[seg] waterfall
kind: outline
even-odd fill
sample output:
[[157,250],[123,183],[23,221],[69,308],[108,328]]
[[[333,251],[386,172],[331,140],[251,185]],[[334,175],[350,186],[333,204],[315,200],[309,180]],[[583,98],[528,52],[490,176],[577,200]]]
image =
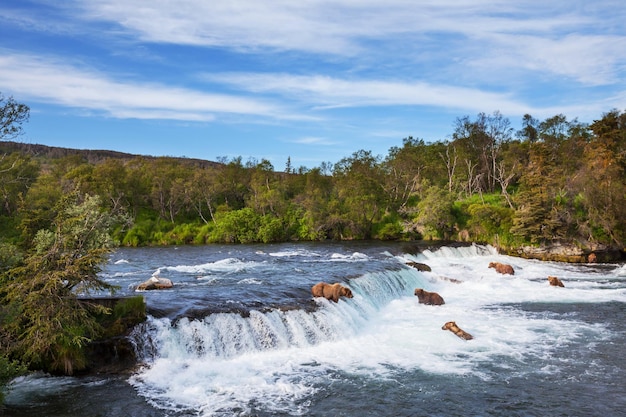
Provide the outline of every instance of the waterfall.
[[174,322],[170,319],[149,317],[147,321],[136,328],[131,335],[139,360],[149,363],[160,357],[183,359],[187,357],[228,359],[247,353],[296,347],[303,348],[324,342],[352,336],[384,305],[399,297],[412,296],[415,287],[423,287],[427,280],[420,272],[409,267],[372,273],[349,280],[347,284],[355,294],[353,299],[342,299],[337,303],[317,298],[318,308],[314,311],[296,309],[284,311],[278,309],[265,312],[252,310],[246,317],[236,313],[215,313],[200,319],[183,318]]

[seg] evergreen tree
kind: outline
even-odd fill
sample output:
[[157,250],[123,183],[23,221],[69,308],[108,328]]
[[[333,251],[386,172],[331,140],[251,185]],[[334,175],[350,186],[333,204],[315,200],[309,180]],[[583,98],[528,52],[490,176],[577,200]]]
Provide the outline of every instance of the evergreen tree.
[[105,308],[78,301],[77,294],[95,291],[112,291],[115,287],[98,278],[97,274],[113,244],[108,232],[119,218],[101,209],[99,198],[71,193],[62,197],[54,209],[54,217],[50,228],[39,230],[30,244],[31,248],[21,263],[0,275],[0,281],[4,284],[0,296],[0,326],[3,330],[1,351],[20,359],[31,367],[69,374],[86,366],[84,348],[88,342],[98,335],[100,330],[93,313],[107,313]]

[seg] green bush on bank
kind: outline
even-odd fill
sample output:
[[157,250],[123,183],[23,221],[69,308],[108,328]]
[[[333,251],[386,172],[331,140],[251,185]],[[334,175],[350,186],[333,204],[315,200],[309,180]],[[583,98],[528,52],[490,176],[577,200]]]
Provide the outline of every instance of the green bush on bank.
[[26,366],[15,360],[11,360],[8,356],[4,355],[0,355],[0,414],[2,414],[2,405],[4,402],[4,397],[6,394],[8,389],[7,386],[13,379],[21,375],[24,375],[27,371]]

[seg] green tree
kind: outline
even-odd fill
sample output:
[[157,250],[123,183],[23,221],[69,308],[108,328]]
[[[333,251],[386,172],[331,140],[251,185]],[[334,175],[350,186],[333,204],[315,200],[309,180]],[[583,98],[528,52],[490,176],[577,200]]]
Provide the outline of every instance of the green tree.
[[9,155],[0,155],[0,215],[5,215],[10,216],[14,214],[19,205],[20,198],[24,196],[33,182],[34,182],[39,174],[39,165],[28,156],[24,156],[18,153],[13,153]]
[[539,121],[531,116],[530,114],[524,114],[522,121],[522,129],[516,132],[516,136],[520,139],[527,142],[534,143],[538,140],[539,132]]
[[333,175],[340,205],[340,215],[349,227],[350,237],[358,239],[370,239],[374,222],[380,219],[387,208],[388,203],[384,190],[384,174],[378,157],[373,156],[370,151],[361,150],[354,153],[351,157],[342,159],[335,165]]
[[391,203],[391,207],[395,210],[404,210],[410,202],[422,193],[429,169],[428,150],[430,145],[426,145],[423,140],[410,137],[403,139],[403,146],[390,148],[389,153],[384,162],[384,168],[386,172],[385,179],[385,190]]
[[445,189],[437,186],[432,186],[426,192],[424,198],[417,204],[417,214],[413,220],[415,229],[425,238],[438,238],[449,239],[452,235],[455,225],[455,219],[453,211],[454,196]]
[[210,167],[196,170],[193,175],[188,186],[190,191],[190,201],[197,212],[203,223],[208,224],[210,219],[215,224],[215,215],[216,205],[219,201],[219,197],[216,168]]
[[240,243],[244,244],[249,243],[259,242],[260,240],[258,232],[261,225],[261,217],[252,208],[245,208],[243,209],[230,211],[218,214],[216,217],[216,224],[209,237],[210,242],[236,243]]
[[12,139],[20,135],[23,131],[22,124],[28,121],[30,112],[29,106],[16,102],[12,96],[7,98],[0,92],[0,140],[7,140]]
[[94,317],[94,313],[107,313],[105,308],[77,301],[77,293],[89,293],[95,291],[111,291],[116,288],[96,276],[113,245],[108,231],[120,218],[102,210],[99,197],[82,196],[75,192],[63,196],[53,210],[54,214],[50,228],[39,230],[30,244],[31,248],[21,263],[2,274],[3,290],[1,295],[2,321],[1,326],[5,333],[7,344],[2,346],[2,350],[34,368],[69,374],[86,366],[84,348],[101,330]]
[[626,226],[624,222],[626,215],[626,112],[620,113],[614,109],[592,124],[593,140],[586,144],[584,151],[583,161],[576,176],[575,184],[584,201],[589,221],[580,225],[581,230],[585,231],[590,239],[600,241],[608,244],[612,243],[622,247],[626,240]]
[[300,214],[300,223],[297,235],[298,239],[311,240],[322,240],[329,237],[329,233],[332,229],[332,225],[329,223],[331,203],[334,193],[333,181],[331,177],[322,174],[321,168],[315,168],[305,174],[305,185],[302,192],[294,197],[294,205],[300,208],[300,211],[296,211]]
[[268,160],[263,159],[262,161],[252,168],[248,168],[251,170],[249,186],[249,196],[247,205],[262,215],[271,214],[278,216],[284,213],[285,202],[282,196],[281,185],[278,179],[278,175],[274,172],[274,168]]
[[10,358],[4,355],[0,354],[0,415],[2,412],[2,405],[4,402],[4,396],[6,392],[6,387],[8,383],[18,376],[25,374],[27,371],[26,367],[18,361],[10,359]]
[[534,143],[531,149],[529,163],[521,178],[519,191],[515,197],[516,210],[513,218],[512,233],[528,241],[536,243],[561,237],[562,226],[559,217],[559,207],[555,205],[555,196],[559,188],[555,183],[554,170],[554,161],[550,158],[551,153],[549,147],[543,143]]
[[[503,143],[510,140],[513,130],[510,126],[510,121],[497,111],[490,115],[480,112],[474,122],[467,116],[456,120],[452,145],[458,150],[463,166],[467,168],[465,172],[466,177],[465,182],[468,186],[467,192],[469,197],[472,193],[494,192],[497,182],[498,162],[500,158],[500,149]],[[459,170],[459,175],[463,171]]]

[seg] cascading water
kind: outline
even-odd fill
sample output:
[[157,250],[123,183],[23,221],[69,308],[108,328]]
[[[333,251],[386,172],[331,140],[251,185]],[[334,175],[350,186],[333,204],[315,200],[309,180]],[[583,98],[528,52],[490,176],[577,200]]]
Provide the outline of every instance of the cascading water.
[[383,306],[394,299],[412,294],[415,287],[423,287],[427,280],[419,273],[405,269],[398,270],[373,273],[351,280],[349,284],[354,294],[354,299],[349,303],[334,303],[321,298],[317,300],[319,307],[315,312],[297,309],[284,311],[277,309],[265,312],[251,311],[245,315],[237,313],[218,313],[210,315],[201,320],[184,318],[173,321],[167,318],[156,319],[151,317],[133,331],[131,338],[142,361],[149,362],[162,357],[172,358],[199,357],[210,359],[226,359],[249,353],[274,349],[303,348],[353,335]]
[[[476,245],[434,248],[397,243],[355,242],[121,249],[103,272],[104,279],[122,287],[121,294],[135,295],[134,286],[155,274],[172,279],[174,289],[143,293],[152,316],[132,334],[142,366],[128,379],[107,378],[93,382],[66,378],[55,384],[46,378],[29,377],[16,384],[8,399],[10,415],[25,417],[33,414],[60,417],[91,414],[96,406],[100,415],[110,417],[121,415],[186,417],[225,416],[367,416],[566,415],[619,415],[625,407],[626,368],[622,352],[626,337],[626,275],[624,265],[597,264],[575,265],[527,260],[499,255],[493,247]],[[310,288],[319,281],[342,283],[353,291],[354,298],[334,302],[312,298]],[[443,306],[421,305],[413,294],[416,287],[439,293],[446,300]],[[441,327],[450,320],[475,337],[467,342]],[[491,261],[512,264],[515,276],[503,276],[487,266]],[[558,276],[566,284],[562,289],[549,286],[546,276]],[[424,273],[406,265],[409,261],[428,264],[432,271]],[[50,391],[50,395],[39,401],[34,386]],[[41,403],[37,409],[28,401]]]

